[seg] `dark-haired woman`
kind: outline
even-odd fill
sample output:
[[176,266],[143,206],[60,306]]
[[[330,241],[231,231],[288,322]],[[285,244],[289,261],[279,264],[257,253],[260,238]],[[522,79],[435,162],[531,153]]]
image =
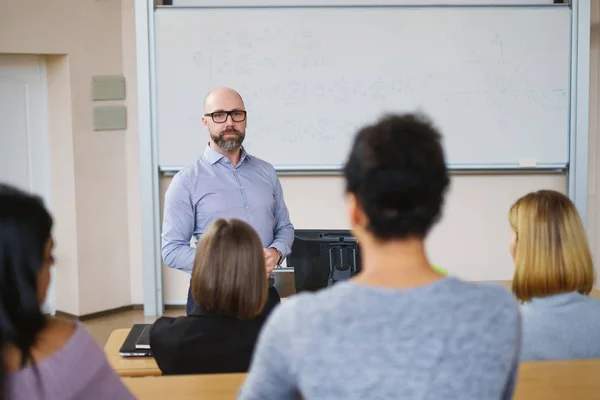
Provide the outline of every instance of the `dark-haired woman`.
[[2,348],[2,362],[0,366],[0,399],[7,400],[109,399],[114,400],[134,398],[129,392],[109,365],[102,350],[81,324],[46,316],[41,312],[41,306],[44,302],[50,281],[50,269],[54,262],[52,251],[54,246],[51,234],[53,221],[40,199],[9,186],[0,184],[0,344]]
[[262,331],[247,379],[240,392],[241,399],[289,399],[293,398],[360,399],[503,399],[512,397],[519,358],[520,322],[517,301],[507,290],[500,287],[465,283],[457,278],[443,276],[431,268],[425,248],[425,237],[440,216],[449,179],[439,133],[427,120],[415,115],[387,116],[358,133],[344,170],[349,218],[354,233],[361,245],[362,272],[355,278],[314,294],[298,294],[274,310]]

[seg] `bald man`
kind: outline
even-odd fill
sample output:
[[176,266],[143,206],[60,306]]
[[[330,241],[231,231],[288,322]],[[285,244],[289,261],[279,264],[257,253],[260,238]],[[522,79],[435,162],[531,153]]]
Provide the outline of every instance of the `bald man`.
[[[274,268],[290,253],[294,237],[294,228],[290,221],[281,186],[273,166],[257,157],[249,155],[242,146],[245,137],[247,114],[243,100],[235,90],[228,88],[217,88],[206,95],[202,122],[210,137],[203,154],[190,165],[176,174],[165,195],[164,214],[162,237],[162,257],[168,266],[191,274],[196,251],[190,246],[190,238],[195,237],[196,241],[216,218],[236,218],[247,222],[256,230],[264,246],[266,276],[270,276]],[[279,296],[270,277],[269,303],[280,301]],[[195,304],[189,290],[186,310],[188,315],[193,311]]]

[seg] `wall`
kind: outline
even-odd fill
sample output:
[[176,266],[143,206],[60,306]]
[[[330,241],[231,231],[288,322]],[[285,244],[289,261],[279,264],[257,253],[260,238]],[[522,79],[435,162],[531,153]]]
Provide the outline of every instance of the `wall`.
[[598,172],[600,153],[600,1],[592,1],[592,8],[591,25],[592,23],[590,62],[590,115],[588,155],[589,156],[588,169],[588,231],[590,243],[592,250],[597,272],[596,286],[600,288],[600,200],[597,191],[600,186],[600,173]]
[[142,265],[142,256],[140,194],[140,170],[139,147],[139,137],[137,121],[137,75],[134,0],[121,0],[122,8],[123,73],[126,78],[128,95],[125,103],[129,111],[128,118],[128,127],[125,144],[127,152],[126,166],[127,176],[127,209],[129,241],[129,258],[131,290],[131,304],[143,304]]
[[75,198],[75,178],[73,140],[73,127],[69,58],[65,55],[48,55],[46,59],[47,69],[49,117],[49,134],[50,138],[52,197],[53,201],[52,212],[55,218],[54,234],[56,243],[55,254],[57,262],[54,278],[57,310],[74,314],[79,314],[79,282],[78,259],[77,218]]
[[[499,174],[495,175],[453,175],[442,219],[432,232],[427,243],[432,262],[448,269],[451,274],[473,281],[492,280],[511,280],[513,267],[508,250],[509,237],[508,212],[510,205],[520,196],[530,191],[545,188],[566,192],[566,178],[564,174],[538,174],[508,175]],[[298,176],[283,176],[281,180],[285,198],[292,222],[297,229],[348,229],[343,193],[343,179],[338,176],[322,177]],[[189,275],[163,266],[163,283],[165,304],[184,304],[189,284]],[[162,177],[161,182],[161,200],[170,182],[171,177]],[[281,277],[287,281],[290,277]]]
[[58,1],[36,0],[3,1],[0,16],[0,53],[20,53],[49,55],[49,97],[53,204],[61,204],[54,212],[57,223],[57,293],[57,306],[59,310],[79,315],[131,304],[130,275],[128,201],[128,182],[126,148],[127,132],[92,132],[92,103],[90,95],[90,83],[93,75],[121,74],[123,70],[122,4],[120,0],[62,0]]

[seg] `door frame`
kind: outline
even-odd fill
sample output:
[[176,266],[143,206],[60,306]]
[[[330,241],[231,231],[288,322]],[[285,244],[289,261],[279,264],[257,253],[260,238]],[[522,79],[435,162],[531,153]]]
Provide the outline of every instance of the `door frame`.
[[[44,55],[34,54],[6,53],[0,53],[1,57],[20,59],[35,58],[40,81],[41,99],[39,106],[39,111],[40,115],[32,116],[40,119],[39,129],[34,132],[28,130],[28,158],[27,162],[30,168],[29,179],[29,190],[40,196],[43,200],[45,207],[52,213],[51,188],[51,174],[49,124],[49,104],[46,60]],[[54,266],[51,270],[51,279],[45,302],[42,306],[43,312],[53,315],[56,313],[56,296],[54,280],[55,279]],[[41,146],[34,153],[32,150],[32,145]],[[31,178],[35,172],[36,179]],[[28,114],[28,118],[33,117]]]

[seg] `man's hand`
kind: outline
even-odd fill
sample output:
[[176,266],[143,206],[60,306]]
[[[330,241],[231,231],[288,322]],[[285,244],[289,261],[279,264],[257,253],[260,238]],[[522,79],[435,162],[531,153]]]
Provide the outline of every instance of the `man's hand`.
[[271,273],[274,269],[279,260],[279,255],[278,251],[272,248],[266,248],[265,250],[264,248],[264,252],[266,267],[266,272],[267,278]]

